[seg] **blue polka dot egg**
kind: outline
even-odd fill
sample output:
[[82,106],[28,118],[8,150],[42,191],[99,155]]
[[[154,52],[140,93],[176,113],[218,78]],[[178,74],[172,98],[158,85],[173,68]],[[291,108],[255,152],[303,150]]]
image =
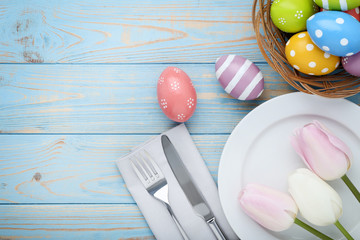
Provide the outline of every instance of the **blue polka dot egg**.
[[307,29],[310,36],[312,40],[319,48],[328,53],[333,55],[340,56],[350,56],[355,54],[360,51],[360,24],[355,18],[348,14],[343,12],[333,11],[326,11],[324,12],[320,12],[313,15],[307,20]]

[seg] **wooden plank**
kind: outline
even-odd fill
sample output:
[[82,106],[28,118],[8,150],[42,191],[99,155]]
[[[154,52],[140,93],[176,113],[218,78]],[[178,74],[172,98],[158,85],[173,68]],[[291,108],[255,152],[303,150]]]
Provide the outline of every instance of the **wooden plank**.
[[106,205],[0,205],[0,239],[91,239],[151,239],[155,239],[152,233],[136,205],[132,204],[108,204]]
[[[162,64],[131,65],[105,64],[56,65],[52,64],[44,65],[0,64],[0,132],[7,133],[160,133],[176,124],[164,115],[157,103],[156,90],[157,78],[167,66]],[[282,78],[268,66],[259,64],[266,80],[265,91],[258,100],[248,101],[239,101],[229,96],[222,88],[216,79],[213,64],[180,64],[175,66],[182,68],[192,79],[197,91],[198,103],[194,116],[188,121],[188,127],[192,133],[230,133],[239,121],[252,109],[270,98],[293,91],[291,87],[281,79]]]
[[[0,135],[0,203],[134,203],[115,164],[115,160],[124,155],[132,148],[151,138],[150,135],[23,135]],[[198,135],[193,138],[211,173],[216,181],[219,161],[222,150],[228,135]]]
[[96,1],[98,0],[57,1],[39,0],[34,1],[26,0],[5,0],[0,2],[0,23],[6,23],[6,28],[1,29],[0,50],[0,62],[28,63],[111,63],[118,62],[122,63],[169,62],[214,62],[217,57],[223,54],[236,53],[249,58],[254,61],[264,61],[258,49],[252,28],[250,11],[253,0],[229,1],[165,0],[152,1],[148,0],[119,1],[113,0]]

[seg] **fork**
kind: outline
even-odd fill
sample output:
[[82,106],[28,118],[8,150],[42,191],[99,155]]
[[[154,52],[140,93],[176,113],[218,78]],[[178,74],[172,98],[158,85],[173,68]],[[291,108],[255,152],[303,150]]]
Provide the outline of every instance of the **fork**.
[[165,177],[162,172],[149,153],[145,149],[143,151],[136,155],[130,158],[131,160],[132,166],[135,172],[142,183],[150,195],[162,202],[166,207],[171,216],[176,224],[182,236],[185,240],[189,240],[189,239],[180,224],[171,208],[168,197],[168,185]]

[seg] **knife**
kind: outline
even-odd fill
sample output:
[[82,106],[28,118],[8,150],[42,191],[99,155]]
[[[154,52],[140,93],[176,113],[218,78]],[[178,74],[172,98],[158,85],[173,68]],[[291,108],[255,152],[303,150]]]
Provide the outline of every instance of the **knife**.
[[218,240],[226,240],[226,239],[220,228],[217,224],[213,213],[206,202],[203,196],[198,189],[194,184],[190,175],[172,143],[166,135],[161,135],[161,141],[164,152],[168,162],[178,182],[190,203],[194,209],[208,224],[210,228]]

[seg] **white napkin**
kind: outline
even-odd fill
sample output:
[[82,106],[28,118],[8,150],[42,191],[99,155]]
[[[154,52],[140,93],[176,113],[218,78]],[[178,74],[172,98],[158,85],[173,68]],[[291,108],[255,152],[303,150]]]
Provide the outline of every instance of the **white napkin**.
[[[117,165],[120,171],[128,189],[139,207],[153,233],[158,240],[181,239],[183,238],[171,216],[164,205],[159,201],[152,197],[146,190],[132,168],[129,157],[141,150],[145,150],[149,153],[159,166],[163,173],[168,183],[169,189],[169,198],[170,204],[181,225],[189,238],[192,240],[207,240],[216,239],[204,219],[197,215],[188,201],[176,179],[170,167],[164,154],[161,142],[161,134],[151,139],[133,150],[128,154],[117,161]],[[214,214],[217,222],[225,234],[228,239],[238,239],[228,223],[222,210],[219,199],[217,187],[193,141],[185,125],[181,124],[163,134],[167,135],[175,147],[192,177],[195,184],[200,190]]]

